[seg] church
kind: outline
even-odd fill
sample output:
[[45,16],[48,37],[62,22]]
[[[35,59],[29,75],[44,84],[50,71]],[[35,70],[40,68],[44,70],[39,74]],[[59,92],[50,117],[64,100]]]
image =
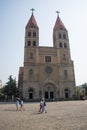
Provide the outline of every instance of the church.
[[54,25],[53,30],[53,45],[52,47],[46,46],[39,46],[39,27],[36,21],[34,14],[34,9],[31,9],[32,11],[31,15],[27,24],[26,23],[25,32],[25,36],[24,55],[24,63],[23,67],[20,67],[19,70],[18,80],[18,84],[20,95],[24,100],[29,101],[37,101],[41,99],[43,97],[47,100],[69,100],[73,99],[73,98],[75,94],[75,81],[74,66],[73,62],[71,58],[69,41],[68,32],[68,31],[60,18],[58,10],[57,13],[57,18]]

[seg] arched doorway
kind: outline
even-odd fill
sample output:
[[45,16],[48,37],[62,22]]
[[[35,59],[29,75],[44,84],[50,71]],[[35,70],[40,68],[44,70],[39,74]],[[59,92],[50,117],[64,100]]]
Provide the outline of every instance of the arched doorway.
[[49,100],[53,100],[55,97],[55,88],[53,84],[49,83],[45,85],[44,88],[44,95],[45,99]]
[[33,89],[31,87],[28,92],[29,92],[29,99],[33,99]]
[[65,96],[65,98],[68,99],[69,97],[69,90],[67,88],[64,90]]

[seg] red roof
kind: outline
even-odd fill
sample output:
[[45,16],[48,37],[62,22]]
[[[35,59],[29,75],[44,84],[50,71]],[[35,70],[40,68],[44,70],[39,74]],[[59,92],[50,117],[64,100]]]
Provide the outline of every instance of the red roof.
[[58,15],[56,22],[55,23],[54,30],[59,29],[57,28],[62,28],[66,30],[65,26],[64,25],[59,16]]
[[38,26],[34,16],[33,13],[32,14],[26,26],[27,27],[31,27],[32,25],[38,28]]

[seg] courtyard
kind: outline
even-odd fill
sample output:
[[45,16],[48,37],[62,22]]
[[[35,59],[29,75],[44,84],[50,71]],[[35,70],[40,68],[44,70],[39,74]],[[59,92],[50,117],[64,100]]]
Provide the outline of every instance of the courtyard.
[[24,105],[25,111],[16,111],[16,107],[15,103],[0,103],[0,130],[87,130],[87,100],[83,101],[71,101],[53,102],[47,102],[47,113],[43,113],[41,114],[37,111],[39,111],[39,103],[24,103]]

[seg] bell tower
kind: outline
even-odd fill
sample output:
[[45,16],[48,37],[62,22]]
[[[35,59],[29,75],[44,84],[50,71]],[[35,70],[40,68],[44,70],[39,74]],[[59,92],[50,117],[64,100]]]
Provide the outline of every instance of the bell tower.
[[39,29],[36,21],[33,13],[34,11],[33,7],[31,10],[32,12],[31,16],[26,26],[25,31],[25,47],[35,47],[39,45]]
[[57,17],[53,30],[53,45],[56,49],[57,47],[58,53],[58,62],[61,63],[70,63],[71,61],[70,50],[69,43],[68,32],[66,28],[60,18],[59,15],[60,12],[58,11],[56,11],[57,15]]

